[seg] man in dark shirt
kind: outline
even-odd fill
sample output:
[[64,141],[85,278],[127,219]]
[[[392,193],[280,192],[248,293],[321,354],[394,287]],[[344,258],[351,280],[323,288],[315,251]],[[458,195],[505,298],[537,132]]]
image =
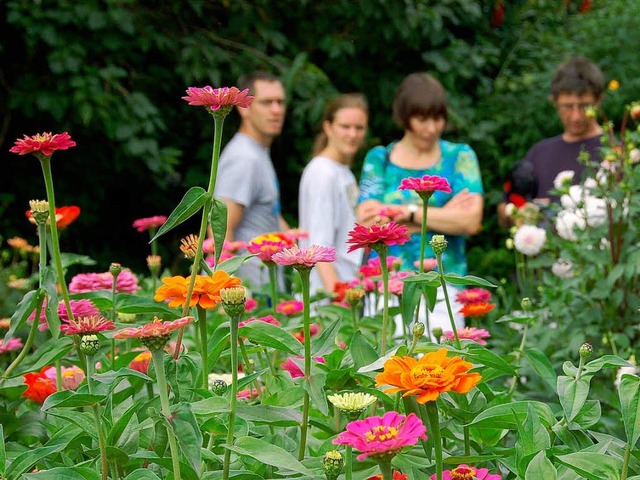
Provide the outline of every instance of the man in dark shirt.
[[[578,183],[585,168],[577,159],[582,151],[587,152],[593,161],[599,158],[602,130],[594,113],[601,101],[605,87],[604,75],[595,64],[585,57],[574,57],[559,66],[554,74],[551,84],[551,100],[555,106],[563,126],[563,134],[545,139],[535,144],[529,151],[524,160],[515,166],[505,200],[498,205],[499,220],[501,225],[506,226],[510,224],[509,219],[505,213],[505,207],[510,195],[516,194],[526,201],[530,201],[540,206],[545,206],[558,199],[550,194],[549,190],[554,188],[553,181],[561,171],[574,171],[573,183]],[[526,185],[526,191],[517,192],[518,184]]]

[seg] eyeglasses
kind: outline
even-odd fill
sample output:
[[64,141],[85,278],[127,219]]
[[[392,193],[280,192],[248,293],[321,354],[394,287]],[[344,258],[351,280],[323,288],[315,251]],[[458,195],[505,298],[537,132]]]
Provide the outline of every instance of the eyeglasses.
[[592,103],[556,103],[556,107],[560,112],[565,113],[573,112],[576,108],[577,109],[582,112],[584,112],[588,109],[595,107]]

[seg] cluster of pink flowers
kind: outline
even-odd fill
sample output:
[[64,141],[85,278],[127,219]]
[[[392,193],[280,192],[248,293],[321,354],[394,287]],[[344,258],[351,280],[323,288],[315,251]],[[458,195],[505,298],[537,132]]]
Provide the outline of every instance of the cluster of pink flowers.
[[302,301],[294,300],[288,300],[279,303],[276,307],[276,311],[283,314],[287,316],[292,316],[298,314],[302,312],[304,308],[304,304]]
[[[466,339],[471,340],[481,345],[486,345],[487,343],[484,339],[490,337],[490,333],[486,330],[473,327],[465,327],[457,330],[459,339]],[[450,330],[443,332],[443,337],[451,341],[455,340],[454,332]]]
[[[91,273],[79,274],[73,277],[69,285],[69,291],[72,293],[82,293],[106,289],[111,291],[113,282],[113,275],[109,271],[101,273]],[[128,293],[132,294],[141,288],[138,284],[137,277],[130,271],[125,269],[120,272],[117,278],[116,287],[116,292],[121,293]]]
[[151,217],[141,218],[134,221],[132,225],[138,232],[148,231],[149,230],[156,229],[161,226],[166,222],[167,218],[166,216],[153,216]]
[[[303,377],[304,374],[301,368],[292,358],[288,358],[285,362],[280,365],[281,368],[286,371],[290,374],[292,378],[296,378]],[[314,360],[319,363],[324,364],[325,362],[324,357],[315,357]],[[304,357],[295,357],[298,361],[302,362]]]
[[403,447],[415,445],[421,439],[426,440],[426,428],[423,423],[415,414],[411,413],[407,416],[402,415],[395,411],[386,412],[382,417],[376,416],[369,417],[363,420],[354,421],[347,424],[345,431],[339,434],[332,443],[342,445],[348,445],[361,452],[357,458],[361,461],[369,457],[378,457],[389,458],[397,454]]
[[[100,314],[100,313],[91,300],[85,299],[79,300],[70,300],[69,304],[74,318],[95,316]],[[58,304],[58,316],[62,322],[68,322],[69,318],[66,306],[63,300],[60,300]],[[45,309],[47,300],[45,299],[41,312],[39,322],[40,324],[39,329],[42,331],[48,328]],[[33,321],[35,317],[35,311],[29,317],[29,321]]]
[[0,355],[8,352],[17,350],[22,349],[23,345],[21,338],[11,338],[6,341],[4,339],[0,339]]

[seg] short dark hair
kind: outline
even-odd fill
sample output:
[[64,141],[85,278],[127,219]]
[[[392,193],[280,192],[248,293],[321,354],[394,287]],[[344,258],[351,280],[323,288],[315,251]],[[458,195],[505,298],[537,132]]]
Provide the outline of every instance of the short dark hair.
[[393,120],[399,126],[405,129],[409,129],[409,121],[411,117],[418,116],[447,119],[447,110],[446,93],[441,83],[432,76],[426,73],[413,73],[405,77],[398,89],[393,102],[392,108]]
[[561,94],[572,94],[583,95],[591,93],[599,100],[605,89],[605,84],[604,75],[597,65],[587,58],[580,56],[576,56],[559,65],[554,74],[551,83],[551,95],[555,100]]
[[260,80],[270,82],[281,82],[280,78],[274,74],[269,72],[260,70],[254,71],[240,76],[237,81],[237,86],[240,90],[249,89],[250,93],[253,94],[255,87],[255,83]]

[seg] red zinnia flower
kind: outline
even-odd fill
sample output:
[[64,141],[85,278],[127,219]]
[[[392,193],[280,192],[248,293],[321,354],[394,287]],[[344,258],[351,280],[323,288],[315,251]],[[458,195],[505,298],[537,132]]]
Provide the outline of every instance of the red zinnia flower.
[[451,193],[452,190],[448,181],[444,177],[425,175],[422,178],[410,177],[402,179],[401,183],[397,190],[413,190],[421,196],[425,196],[428,197],[436,191],[442,191],[446,193]]
[[89,335],[108,330],[113,330],[116,328],[113,322],[100,315],[94,315],[90,316],[83,316],[72,319],[74,320],[69,319],[60,326],[60,331],[68,335]]
[[[408,476],[396,470],[394,470],[392,480],[408,480]],[[367,480],[383,480],[383,478],[382,474],[380,474],[368,478]]]
[[470,317],[481,317],[486,315],[495,308],[495,304],[484,302],[480,303],[466,305],[458,312],[462,313],[465,318]]
[[241,91],[236,87],[223,87],[214,89],[210,86],[205,86],[204,88],[190,87],[186,90],[187,94],[183,99],[193,106],[204,106],[210,108],[213,112],[224,106],[235,106],[245,108],[249,107],[254,98],[253,96],[249,95],[249,89],[245,89]]
[[51,156],[55,150],[65,150],[76,145],[67,132],[53,135],[46,132],[41,134],[37,134],[30,137],[26,135],[21,139],[16,140],[15,145],[10,150],[10,152],[24,155],[29,153],[40,154],[46,156]]
[[407,227],[392,221],[384,225],[372,224],[369,228],[356,223],[354,228],[348,233],[349,237],[347,243],[351,245],[347,251],[350,252],[362,248],[370,247],[374,249],[381,246],[398,245],[406,243],[410,238],[407,232]]
[[132,225],[138,232],[142,232],[148,230],[157,228],[161,226],[166,222],[167,218],[166,216],[153,216],[151,217],[141,218],[134,221]]
[[52,367],[49,366],[44,366],[40,372],[28,373],[23,375],[24,381],[28,388],[22,393],[22,396],[41,404],[45,401],[47,397],[57,391],[55,380],[50,379],[45,375],[45,371]]
[[[56,224],[59,229],[64,228],[76,220],[80,213],[81,212],[80,207],[74,205],[70,206],[57,207],[55,210],[56,218]],[[26,215],[28,219],[31,223],[36,224],[36,222],[32,215],[31,210],[26,211]]]
[[130,362],[129,367],[130,369],[135,370],[146,375],[148,372],[148,368],[152,357],[152,353],[147,350],[139,354]]

